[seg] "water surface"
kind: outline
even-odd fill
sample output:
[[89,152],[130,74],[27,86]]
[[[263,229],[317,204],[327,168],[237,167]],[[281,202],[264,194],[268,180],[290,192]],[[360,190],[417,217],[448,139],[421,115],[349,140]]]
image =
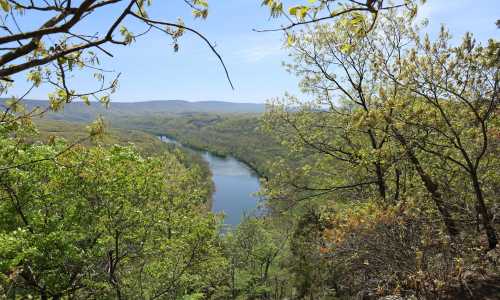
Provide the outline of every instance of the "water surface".
[[[254,195],[259,189],[259,179],[253,171],[243,163],[232,157],[221,157],[206,151],[192,150],[201,154],[203,158],[207,161],[212,174],[215,190],[213,197],[212,211],[217,212],[223,212],[225,215],[225,223],[229,225],[237,225],[245,213],[250,213],[257,207],[258,197]],[[173,139],[162,136],[161,140],[168,143],[173,143],[179,146],[183,146]]]

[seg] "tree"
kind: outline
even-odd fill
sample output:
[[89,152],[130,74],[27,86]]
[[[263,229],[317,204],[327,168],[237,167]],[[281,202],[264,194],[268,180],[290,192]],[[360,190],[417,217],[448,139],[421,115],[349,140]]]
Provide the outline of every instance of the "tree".
[[269,125],[269,132],[276,134],[295,151],[306,151],[311,159],[306,160],[311,162],[310,174],[321,174],[323,180],[318,181],[313,185],[296,184],[304,190],[317,191],[323,194],[344,190],[353,190],[375,186],[379,197],[384,200],[390,197],[389,193],[398,193],[389,190],[387,179],[392,157],[388,141],[388,127],[376,122],[377,112],[380,103],[373,94],[377,80],[370,71],[372,57],[370,47],[374,35],[360,36],[353,31],[349,18],[345,17],[333,25],[324,24],[297,34],[289,47],[294,57],[294,62],[287,65],[288,71],[302,77],[300,86],[304,92],[314,96],[313,101],[302,101],[290,96],[280,105],[272,106],[266,120]]
[[[289,71],[301,78],[300,86],[305,95],[300,98],[288,95],[272,101],[264,119],[266,132],[272,135],[292,153],[284,160],[275,162],[272,178],[265,186],[272,210],[286,208],[293,215],[305,215],[306,205],[318,205],[325,229],[318,229],[324,233],[323,264],[330,264],[333,283],[328,283],[341,293],[344,288],[348,296],[366,286],[381,293],[384,288],[397,290],[401,285],[424,295],[429,292],[422,287],[434,278],[438,292],[447,280],[456,280],[450,272],[465,260],[479,255],[472,249],[495,250],[497,235],[490,209],[497,201],[493,199],[498,186],[498,177],[493,169],[497,163],[498,143],[498,42],[491,39],[485,47],[474,41],[471,34],[466,35],[462,44],[453,46],[445,29],[434,42],[421,36],[419,27],[408,22],[405,16],[391,10],[380,14],[374,26],[365,21],[353,25],[353,15],[340,17],[330,24],[315,24],[295,33],[287,42],[293,61],[286,64]],[[486,233],[486,240],[477,239],[481,225]],[[358,34],[357,27],[371,28]],[[312,257],[317,253],[310,250],[308,254]]]
[[236,299],[282,299],[285,295],[281,291],[286,282],[278,265],[281,261],[286,249],[289,236],[287,232],[281,235],[270,219],[250,216],[245,218],[234,231],[229,233],[226,237],[226,248],[227,256],[230,261],[229,268],[229,273],[231,276],[227,298]]
[[[487,144],[489,140],[488,126],[491,122],[498,101],[495,82],[496,70],[491,58],[497,53],[492,42],[488,48],[479,48],[484,58],[477,57],[472,64],[490,64],[489,70],[486,65],[466,68],[483,71],[476,76],[464,69],[455,68],[455,73],[481,77],[477,80],[470,80],[457,91],[477,95],[472,91],[484,91],[472,100],[467,100],[461,105],[448,106],[454,99],[446,99],[445,93],[433,94],[435,105],[428,101],[425,105],[432,104],[427,111],[431,112],[440,103],[447,105],[449,112],[438,110],[444,123],[427,118],[406,120],[406,108],[415,108],[426,89],[424,85],[408,79],[404,84],[400,81],[410,74],[415,75],[427,70],[423,62],[429,64],[430,58],[417,59],[415,54],[407,58],[406,53],[413,45],[419,49],[425,49],[419,44],[418,31],[406,26],[404,18],[390,13],[380,17],[380,25],[367,35],[357,35],[348,17],[332,25],[320,25],[296,35],[290,46],[296,63],[287,65],[290,71],[302,77],[301,86],[303,91],[315,96],[315,102],[307,102],[303,105],[291,96],[283,105],[272,106],[267,121],[271,131],[296,151],[308,151],[309,171],[298,173],[289,182],[295,188],[325,194],[344,189],[354,189],[360,186],[377,185],[380,198],[387,201],[398,200],[401,196],[400,180],[405,164],[398,156],[405,155],[435,203],[451,236],[457,236],[459,229],[450,212],[450,204],[444,199],[443,188],[433,174],[434,165],[426,165],[419,154],[421,150],[418,145],[432,145],[432,136],[419,134],[417,125],[443,133],[453,149],[458,130],[449,134],[444,133],[448,113],[459,117],[458,112],[465,108],[476,118],[467,126],[475,126],[477,135],[482,135],[481,146],[478,150],[462,148],[457,155],[465,155],[463,166],[471,162],[466,170],[477,169],[472,161],[480,162],[484,155],[492,149]],[[312,184],[292,180],[321,173],[327,176]],[[439,85],[436,75],[426,75],[426,83]],[[413,122],[413,127],[397,128],[400,123]],[[482,222],[493,242],[492,228],[487,229],[488,222]],[[448,63],[454,66],[461,65],[450,57]],[[334,170],[328,167],[327,161],[335,161]],[[414,60],[421,63],[419,67],[410,68]],[[465,125],[461,116],[455,123]],[[452,76],[449,70],[438,73]],[[478,200],[478,208],[484,207],[482,201]],[[446,50],[453,53],[461,48]],[[437,89],[427,88],[430,94]],[[335,174],[343,174],[341,181]],[[442,40],[435,45],[446,45]],[[474,159],[470,159],[472,150],[475,154]],[[341,184],[326,183],[332,182],[348,182]],[[473,184],[475,175],[470,175]],[[444,82],[449,82],[448,78],[442,78]],[[487,209],[479,213],[486,215]],[[434,149],[434,153],[443,153],[438,150]],[[443,53],[440,57],[451,56]],[[433,124],[421,125],[428,121]],[[324,157],[315,162],[316,157]],[[440,66],[437,60],[433,65]]]
[[500,49],[498,42],[490,39],[487,46],[483,46],[475,41],[471,33],[466,34],[461,45],[454,47],[449,45],[450,35],[443,27],[439,39],[432,44],[427,36],[423,42],[419,42],[404,63],[404,69],[401,76],[391,78],[402,84],[412,92],[415,98],[422,98],[429,114],[433,114],[434,120],[422,118],[415,124],[411,122],[413,126],[433,137],[433,141],[416,142],[418,148],[428,154],[457,166],[469,177],[477,203],[476,208],[481,216],[482,222],[487,235],[490,249],[494,249],[498,242],[497,234],[492,224],[492,220],[484,194],[484,185],[492,184],[491,179],[484,177],[493,154],[498,145],[492,126],[497,115],[500,89],[499,84]]

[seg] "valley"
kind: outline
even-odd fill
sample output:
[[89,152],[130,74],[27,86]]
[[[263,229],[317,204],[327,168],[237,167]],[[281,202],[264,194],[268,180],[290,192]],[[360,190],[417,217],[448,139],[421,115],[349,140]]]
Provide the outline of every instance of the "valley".
[[[224,223],[230,226],[237,226],[245,215],[255,215],[259,202],[259,177],[265,176],[266,161],[273,151],[277,152],[279,147],[276,143],[262,133],[259,128],[259,119],[262,114],[256,112],[262,107],[258,105],[216,102],[196,103],[184,103],[180,105],[176,100],[156,104],[157,110],[145,111],[139,107],[149,107],[143,103],[113,104],[108,110],[101,108],[93,109],[100,112],[91,117],[96,117],[104,114],[108,128],[100,142],[104,144],[133,144],[143,155],[158,155],[163,152],[178,148],[187,154],[193,162],[200,165],[206,175],[206,181],[213,184],[213,193],[210,206],[215,213],[225,213]],[[86,136],[86,127],[90,117],[85,106],[72,104],[60,114],[49,114],[45,117],[35,120],[43,141],[50,136],[57,136],[73,142]],[[48,102],[33,100],[28,104],[33,108],[37,106],[45,107]],[[249,150],[248,144],[260,144]],[[90,106],[100,106],[97,102]],[[160,142],[154,138],[159,137]]]
[[498,4],[491,0],[465,1],[383,0],[266,0],[262,1],[160,0],[0,0],[0,300],[113,300],[489,300],[500,299],[500,57]]

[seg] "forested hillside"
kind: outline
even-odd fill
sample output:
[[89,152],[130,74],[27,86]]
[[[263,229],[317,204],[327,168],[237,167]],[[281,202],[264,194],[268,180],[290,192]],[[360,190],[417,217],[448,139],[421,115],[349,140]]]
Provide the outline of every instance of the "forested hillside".
[[[81,137],[86,133],[82,130],[86,122],[91,122],[101,115],[110,128],[121,128],[122,134],[115,134],[122,141],[130,140],[142,147],[156,147],[160,141],[149,142],[150,136],[144,135],[145,143],[141,143],[141,131],[156,136],[168,136],[177,140],[181,143],[192,148],[208,150],[215,154],[223,156],[230,155],[239,159],[263,176],[267,176],[270,171],[267,162],[270,158],[275,158],[284,154],[284,148],[261,130],[261,118],[264,111],[264,104],[248,104],[221,102],[185,102],[169,101],[158,101],[160,102],[114,103],[107,109],[96,102],[89,106],[82,103],[73,103],[67,106],[60,112],[46,114],[43,121],[38,121],[43,132],[47,130],[57,132],[59,128],[64,128],[60,135],[66,137],[70,131],[76,130],[75,134]],[[32,109],[39,105],[47,105],[46,101],[28,101],[28,109]],[[131,130],[126,136],[124,130]],[[63,121],[58,123],[48,120]]]
[[168,136],[187,146],[198,149],[203,149],[222,156],[230,155],[241,160],[262,176],[267,176],[269,171],[267,161],[284,154],[284,149],[273,139],[261,131],[261,114],[228,114],[220,113],[216,114],[194,113],[188,114],[154,117],[141,116],[124,120],[117,119],[113,124],[118,127],[131,128],[143,130],[152,134]]
[[[171,150],[172,146],[161,142],[154,136],[138,130],[115,129],[107,128],[106,132],[98,142],[109,145],[117,144],[124,145],[133,144],[139,151],[145,155],[161,154],[163,152]],[[34,121],[39,132],[39,138],[46,143],[55,137],[63,138],[71,142],[75,142],[81,140],[85,144],[90,145],[93,143],[88,138],[88,134],[87,123],[75,123],[45,119],[44,117],[39,119],[35,119]]]
[[[88,146],[102,145],[106,147],[111,147],[115,145],[126,146],[131,146],[141,154],[146,157],[177,153],[178,157],[185,166],[189,168],[196,168],[203,180],[198,183],[205,186],[209,194],[213,193],[213,189],[210,171],[206,161],[203,160],[200,155],[193,152],[184,151],[180,148],[160,141],[157,136],[149,134],[143,131],[112,128],[105,128],[103,134],[97,139],[90,139],[88,136],[88,125],[81,123],[74,123],[56,120],[51,120],[43,118],[38,118],[34,120],[37,132],[30,138],[47,143],[54,142],[55,139],[60,138],[64,139],[71,144],[75,143]],[[211,197],[207,197],[207,206],[210,210],[211,204]]]

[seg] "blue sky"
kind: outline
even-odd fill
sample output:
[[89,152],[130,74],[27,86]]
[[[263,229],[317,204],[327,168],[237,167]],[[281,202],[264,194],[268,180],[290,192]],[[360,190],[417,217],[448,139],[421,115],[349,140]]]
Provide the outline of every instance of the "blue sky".
[[[231,89],[217,60],[202,41],[189,34],[185,35],[180,41],[180,50],[177,54],[172,50],[171,39],[158,33],[154,33],[140,39],[130,47],[106,46],[114,55],[113,59],[103,59],[103,66],[122,73],[120,80],[120,88],[112,97],[113,101],[131,101],[181,99],[192,101],[213,100],[240,102],[263,102],[270,98],[281,96],[286,91],[298,94],[297,79],[286,72],[282,66],[282,61],[287,59],[287,53],[282,48],[282,37],[280,33],[255,33],[252,29],[272,28],[278,26],[280,21],[269,19],[268,11],[260,6],[261,0],[210,0],[210,14],[206,21],[192,20],[189,9],[179,0],[155,0],[150,17],[159,19],[184,17],[186,23],[203,32],[216,46],[226,63],[235,86],[235,90]],[[420,18],[429,18],[429,25],[426,30],[433,36],[442,24],[446,24],[457,39],[467,31],[473,32],[479,40],[484,41],[491,37],[499,38],[500,30],[496,29],[495,20],[500,17],[500,0],[428,0],[426,4],[420,8]],[[111,11],[97,17],[84,28],[97,31],[110,21]],[[90,88],[92,81],[87,78],[78,78],[71,80],[74,87]],[[43,87],[32,92],[28,98],[46,99],[49,88]],[[11,92],[20,95],[26,86],[17,79],[18,84]],[[24,24],[36,26],[39,20],[33,20],[33,24]],[[137,30],[135,24],[131,24],[132,31]]]

